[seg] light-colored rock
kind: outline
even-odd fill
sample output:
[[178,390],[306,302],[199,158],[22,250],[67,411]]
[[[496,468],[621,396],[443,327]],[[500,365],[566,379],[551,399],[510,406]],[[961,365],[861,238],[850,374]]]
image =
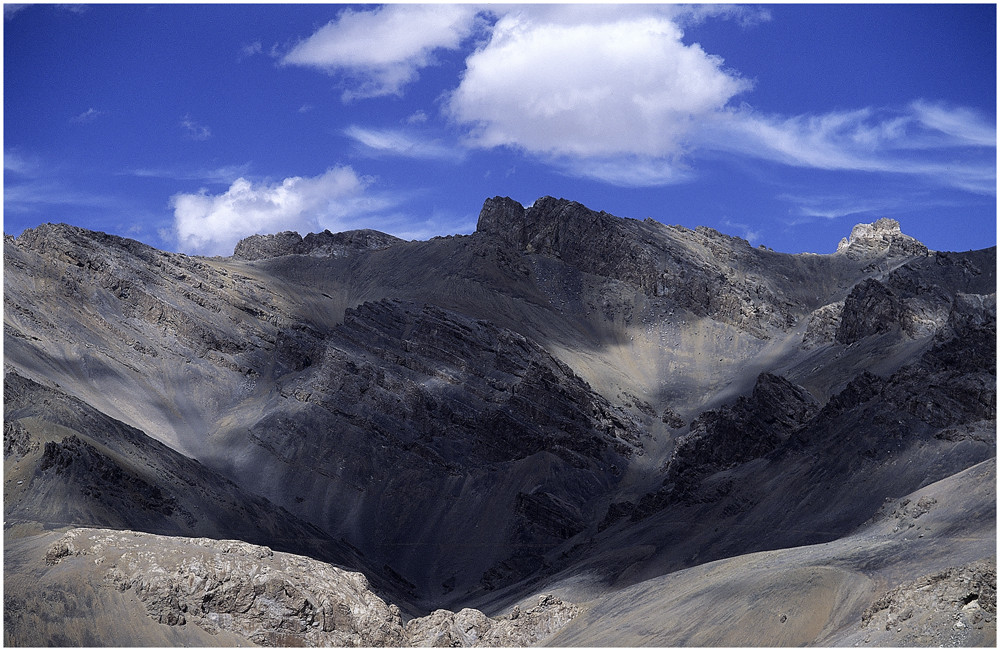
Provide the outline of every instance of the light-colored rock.
[[567,603],[552,595],[539,595],[535,606],[523,610],[516,605],[507,616],[490,618],[477,610],[466,608],[456,613],[441,609],[421,618],[416,618],[407,623],[406,634],[410,645],[418,647],[520,647],[537,645],[561,629],[579,613],[580,609],[576,605]]
[[836,252],[858,257],[869,257],[883,253],[910,255],[926,255],[928,251],[927,247],[911,236],[903,234],[899,222],[893,219],[881,218],[873,223],[862,223],[855,225],[849,237],[841,239]]
[[404,641],[400,610],[371,592],[365,576],[302,556],[272,551],[269,547],[235,541],[159,536],[145,533],[96,529],[72,529],[50,547],[45,562],[52,566],[73,557],[86,556],[103,568],[105,582],[121,591],[131,591],[143,602],[150,617],[160,624],[198,626],[209,632],[223,630],[234,632],[257,644],[271,646],[401,646]]

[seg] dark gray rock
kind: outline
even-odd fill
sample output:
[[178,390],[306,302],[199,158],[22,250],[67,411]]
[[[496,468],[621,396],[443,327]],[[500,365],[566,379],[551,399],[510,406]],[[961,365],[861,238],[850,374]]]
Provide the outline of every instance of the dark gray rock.
[[807,423],[819,411],[819,405],[813,396],[804,389],[779,376],[763,373],[758,379],[750,396],[740,398],[732,405],[703,413],[692,423],[690,432],[679,438],[666,469],[665,488],[679,496],[689,495],[701,479],[713,473],[763,456],[776,449]]
[[245,260],[256,260],[301,253],[303,239],[301,235],[292,231],[286,231],[275,234],[255,234],[242,239],[238,242],[234,250],[233,257]]
[[353,252],[380,250],[404,240],[372,229],[361,229],[336,233],[325,230],[320,233],[309,233],[304,238],[296,232],[288,231],[276,234],[260,234],[241,239],[234,249],[233,258],[251,261],[267,259],[288,255],[308,255],[324,257],[336,257],[348,255]]
[[837,330],[836,339],[839,343],[850,344],[869,336],[902,330],[907,311],[901,300],[893,291],[877,280],[873,279],[866,279],[854,287],[845,301],[839,326]]

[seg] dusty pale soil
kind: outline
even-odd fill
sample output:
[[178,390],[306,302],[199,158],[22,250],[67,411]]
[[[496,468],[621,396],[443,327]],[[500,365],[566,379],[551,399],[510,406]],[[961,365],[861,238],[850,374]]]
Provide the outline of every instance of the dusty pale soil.
[[[990,460],[887,505],[882,517],[844,538],[828,543],[739,556],[672,573],[603,595],[600,586],[589,585],[578,577],[565,577],[552,588],[569,599],[596,596],[580,604],[584,613],[546,643],[553,646],[991,646],[996,644],[996,556],[995,483],[995,460]],[[865,616],[886,594],[899,589],[892,607]],[[927,511],[912,508],[921,501],[933,504]],[[937,595],[923,600],[914,596],[929,592]]]

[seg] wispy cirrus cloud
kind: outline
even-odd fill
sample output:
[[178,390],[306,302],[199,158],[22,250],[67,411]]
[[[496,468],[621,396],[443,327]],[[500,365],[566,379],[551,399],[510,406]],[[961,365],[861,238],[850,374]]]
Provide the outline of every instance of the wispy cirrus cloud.
[[359,145],[370,155],[387,155],[426,160],[461,161],[465,156],[465,151],[458,146],[446,143],[438,139],[428,138],[413,131],[397,129],[375,129],[352,125],[342,132]]
[[6,3],[3,5],[4,17],[5,21],[11,20],[16,15],[31,5],[29,4]]
[[417,78],[419,70],[433,64],[435,50],[454,49],[473,32],[477,8],[465,5],[384,5],[372,10],[344,9],[335,19],[296,45],[280,59],[282,64],[313,67],[332,74],[341,74],[350,79],[350,85],[343,95],[344,101],[399,94],[402,88]]
[[744,109],[719,114],[702,126],[695,139],[696,147],[781,163],[795,167],[829,170],[871,172],[918,176],[939,185],[981,194],[996,194],[995,130],[973,111],[961,107],[952,109],[916,102],[903,110],[876,109],[870,108],[791,117],[763,115]]
[[961,143],[972,146],[995,148],[997,135],[995,123],[990,123],[981,115],[970,109],[962,107],[952,107],[939,103],[931,103],[920,100],[911,104],[910,111],[914,119],[930,131],[942,134],[950,139],[944,145]]
[[789,216],[784,222],[792,226],[814,222],[819,219],[832,220],[848,217],[872,220],[881,217],[908,213],[915,205],[925,209],[953,208],[964,204],[953,197],[940,196],[925,189],[917,189],[902,187],[894,187],[885,191],[870,189],[863,191],[855,190],[849,193],[823,193],[791,192],[779,194],[776,198],[791,205]]
[[4,171],[24,176],[32,176],[38,173],[41,169],[41,160],[36,156],[24,153],[18,149],[6,149],[4,152]]
[[723,218],[722,223],[727,228],[737,230],[742,233],[742,237],[751,244],[754,244],[761,239],[761,233],[759,230],[755,230],[751,225],[739,222],[735,222],[727,218]]
[[138,168],[122,171],[121,175],[133,176],[141,178],[155,178],[185,181],[196,181],[206,183],[229,184],[238,178],[247,175],[251,167],[250,163],[245,163],[238,165],[232,165],[215,168],[196,168],[192,169],[172,168]]
[[207,140],[212,134],[210,128],[193,120],[190,115],[185,115],[180,121],[180,125],[182,129],[184,136],[190,140],[201,141]]
[[89,123],[106,114],[106,112],[95,109],[92,107],[81,113],[70,118],[70,122],[80,124]]
[[30,213],[42,212],[55,207],[90,208],[119,208],[122,204],[118,198],[99,194],[86,190],[80,190],[69,186],[61,180],[36,178],[22,183],[4,185],[4,211]]
[[180,250],[188,253],[204,255],[230,255],[235,245],[241,238],[257,233],[272,233],[287,230],[294,230],[304,233],[330,229],[336,231],[378,223],[377,215],[391,207],[392,200],[368,192],[372,179],[360,176],[349,166],[339,166],[313,177],[290,177],[278,182],[254,182],[242,177],[235,180],[225,192],[211,195],[206,191],[176,194],[171,199],[174,216],[174,236]]

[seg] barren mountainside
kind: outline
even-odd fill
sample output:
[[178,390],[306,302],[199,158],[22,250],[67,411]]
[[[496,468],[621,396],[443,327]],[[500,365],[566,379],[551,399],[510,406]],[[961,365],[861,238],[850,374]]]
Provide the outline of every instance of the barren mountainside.
[[191,257],[63,224],[40,226],[4,241],[4,641],[11,645],[554,645],[995,645],[996,250],[932,252],[889,219],[856,226],[832,254],[783,254],[718,232],[615,217],[563,199],[541,198],[529,207],[499,196],[485,201],[475,234],[408,242],[377,232],[255,235],[240,242],[230,258]]

